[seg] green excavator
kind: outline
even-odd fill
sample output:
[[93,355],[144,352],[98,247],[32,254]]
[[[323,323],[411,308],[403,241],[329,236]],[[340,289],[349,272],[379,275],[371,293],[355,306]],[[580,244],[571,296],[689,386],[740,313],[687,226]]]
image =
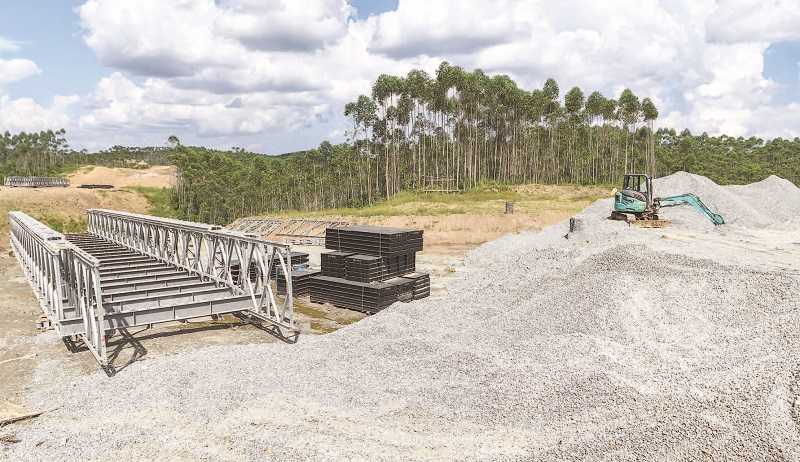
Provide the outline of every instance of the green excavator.
[[625,174],[624,179],[623,189],[615,194],[614,206],[610,219],[623,220],[644,227],[662,227],[670,222],[660,219],[658,215],[660,208],[684,205],[690,205],[699,212],[707,217],[716,225],[721,225],[725,223],[722,216],[713,212],[695,195],[690,193],[660,198],[653,196],[652,178],[645,174]]

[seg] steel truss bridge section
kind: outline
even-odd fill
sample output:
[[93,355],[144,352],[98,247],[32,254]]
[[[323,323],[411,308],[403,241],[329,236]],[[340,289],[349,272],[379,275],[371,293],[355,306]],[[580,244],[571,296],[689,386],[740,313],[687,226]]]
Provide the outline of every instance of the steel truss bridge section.
[[210,225],[107,210],[88,210],[88,233],[63,236],[21,212],[10,212],[12,247],[45,313],[60,336],[81,338],[104,369],[109,365],[106,350],[106,334],[128,328],[236,312],[246,319],[268,323],[282,335],[297,336],[291,291],[277,296],[271,275],[281,271],[285,277],[290,274],[290,246],[270,242]]
[[326,228],[333,227],[340,227],[351,226],[347,222],[324,220],[298,219],[254,218],[241,218],[228,226],[228,228],[250,234],[254,234],[264,237],[271,237],[285,241],[292,244],[324,246]]
[[10,176],[5,178],[4,185],[10,187],[30,187],[34,188],[43,187],[69,187],[69,182],[66,178],[50,177],[42,177],[30,176],[26,177],[20,176]]

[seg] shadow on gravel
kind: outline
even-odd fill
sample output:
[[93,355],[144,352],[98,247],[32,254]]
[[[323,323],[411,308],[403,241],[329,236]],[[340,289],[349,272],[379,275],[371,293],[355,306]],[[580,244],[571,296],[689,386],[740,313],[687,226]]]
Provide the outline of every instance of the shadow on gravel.
[[[118,329],[116,335],[107,337],[108,357],[109,364],[103,369],[108,376],[112,377],[135,362],[143,359],[148,352],[141,341],[194,333],[221,330],[250,325],[257,329],[267,333],[286,343],[294,344],[298,341],[299,333],[293,332],[289,335],[284,334],[282,330],[277,326],[265,324],[249,318],[245,315],[236,315],[241,322],[206,325],[196,327],[182,328],[175,330],[161,330],[142,335],[143,332],[151,329],[146,327],[132,333],[127,329]],[[89,352],[88,348],[81,340],[66,337],[62,339],[68,350],[72,353],[78,353]],[[117,364],[124,352],[132,349],[131,353],[121,364]]]

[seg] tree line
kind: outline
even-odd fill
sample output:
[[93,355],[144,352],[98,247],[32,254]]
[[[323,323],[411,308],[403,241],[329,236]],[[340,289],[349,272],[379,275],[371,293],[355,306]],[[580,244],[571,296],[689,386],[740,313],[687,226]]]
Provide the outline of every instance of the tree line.
[[352,122],[351,134],[354,145],[361,155],[370,159],[371,175],[366,178],[369,190],[378,196],[386,197],[406,188],[436,190],[463,190],[487,181],[514,183],[532,182],[547,183],[597,183],[614,181],[624,171],[635,170],[652,172],[656,169],[653,123],[658,118],[658,110],[650,98],[641,99],[627,88],[615,99],[606,97],[596,90],[587,96],[579,87],[570,88],[561,99],[560,87],[554,79],[548,79],[541,89],[524,90],[506,75],[489,76],[479,69],[469,72],[443,61],[433,77],[421,70],[412,70],[405,76],[380,75],[373,84],[371,95],[362,95],[345,106],[345,114]]
[[56,175],[85,164],[131,167],[168,164],[177,165],[178,178],[169,198],[178,215],[186,219],[223,224],[244,216],[280,211],[363,206],[389,197],[402,190],[459,191],[490,183],[514,184],[531,183],[619,184],[623,173],[635,171],[660,176],[683,170],[704,175],[721,184],[754,182],[775,174],[800,183],[800,140],[718,137],[652,128],[659,112],[650,99],[642,99],[626,88],[614,99],[595,91],[586,96],[582,89],[573,87],[562,96],[556,80],[548,79],[540,89],[522,90],[508,76],[489,76],[478,70],[468,72],[444,62],[432,77],[417,69],[402,77],[381,74],[375,81],[370,95],[363,95],[343,108],[352,124],[348,142],[335,145],[325,141],[315,149],[275,157],[237,149],[225,151],[183,145],[172,135],[164,147],[115,147],[95,153],[70,149],[63,130],[0,136],[0,175]]
[[13,134],[6,132],[0,135],[0,183],[8,176],[57,176],[62,175],[84,165],[100,165],[110,167],[144,168],[152,165],[172,165],[170,158],[172,147],[130,147],[116,146],[97,152],[90,153],[85,150],[73,150],[68,143],[64,129],[28,133],[24,132]]

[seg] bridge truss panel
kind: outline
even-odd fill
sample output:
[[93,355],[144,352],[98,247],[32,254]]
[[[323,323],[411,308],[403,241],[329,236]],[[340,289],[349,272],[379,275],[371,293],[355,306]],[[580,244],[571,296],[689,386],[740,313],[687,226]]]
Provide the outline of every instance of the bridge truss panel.
[[[238,295],[247,295],[250,300],[247,314],[280,327],[296,331],[291,285],[290,247],[286,244],[272,242],[212,225],[102,209],[89,209],[88,214],[88,232],[92,234],[187,271],[205,280],[214,281],[229,287]],[[272,288],[270,277],[273,268],[282,273],[289,284],[286,295],[278,296]]]
[[9,213],[11,247],[25,274],[39,302],[43,312],[50,320],[60,336],[62,322],[67,320],[66,311],[74,311],[81,317],[83,324],[74,334],[80,336],[101,365],[106,366],[107,360],[104,321],[105,311],[103,307],[100,286],[99,261],[93,257],[65,240],[64,236],[24,213],[13,211]]

